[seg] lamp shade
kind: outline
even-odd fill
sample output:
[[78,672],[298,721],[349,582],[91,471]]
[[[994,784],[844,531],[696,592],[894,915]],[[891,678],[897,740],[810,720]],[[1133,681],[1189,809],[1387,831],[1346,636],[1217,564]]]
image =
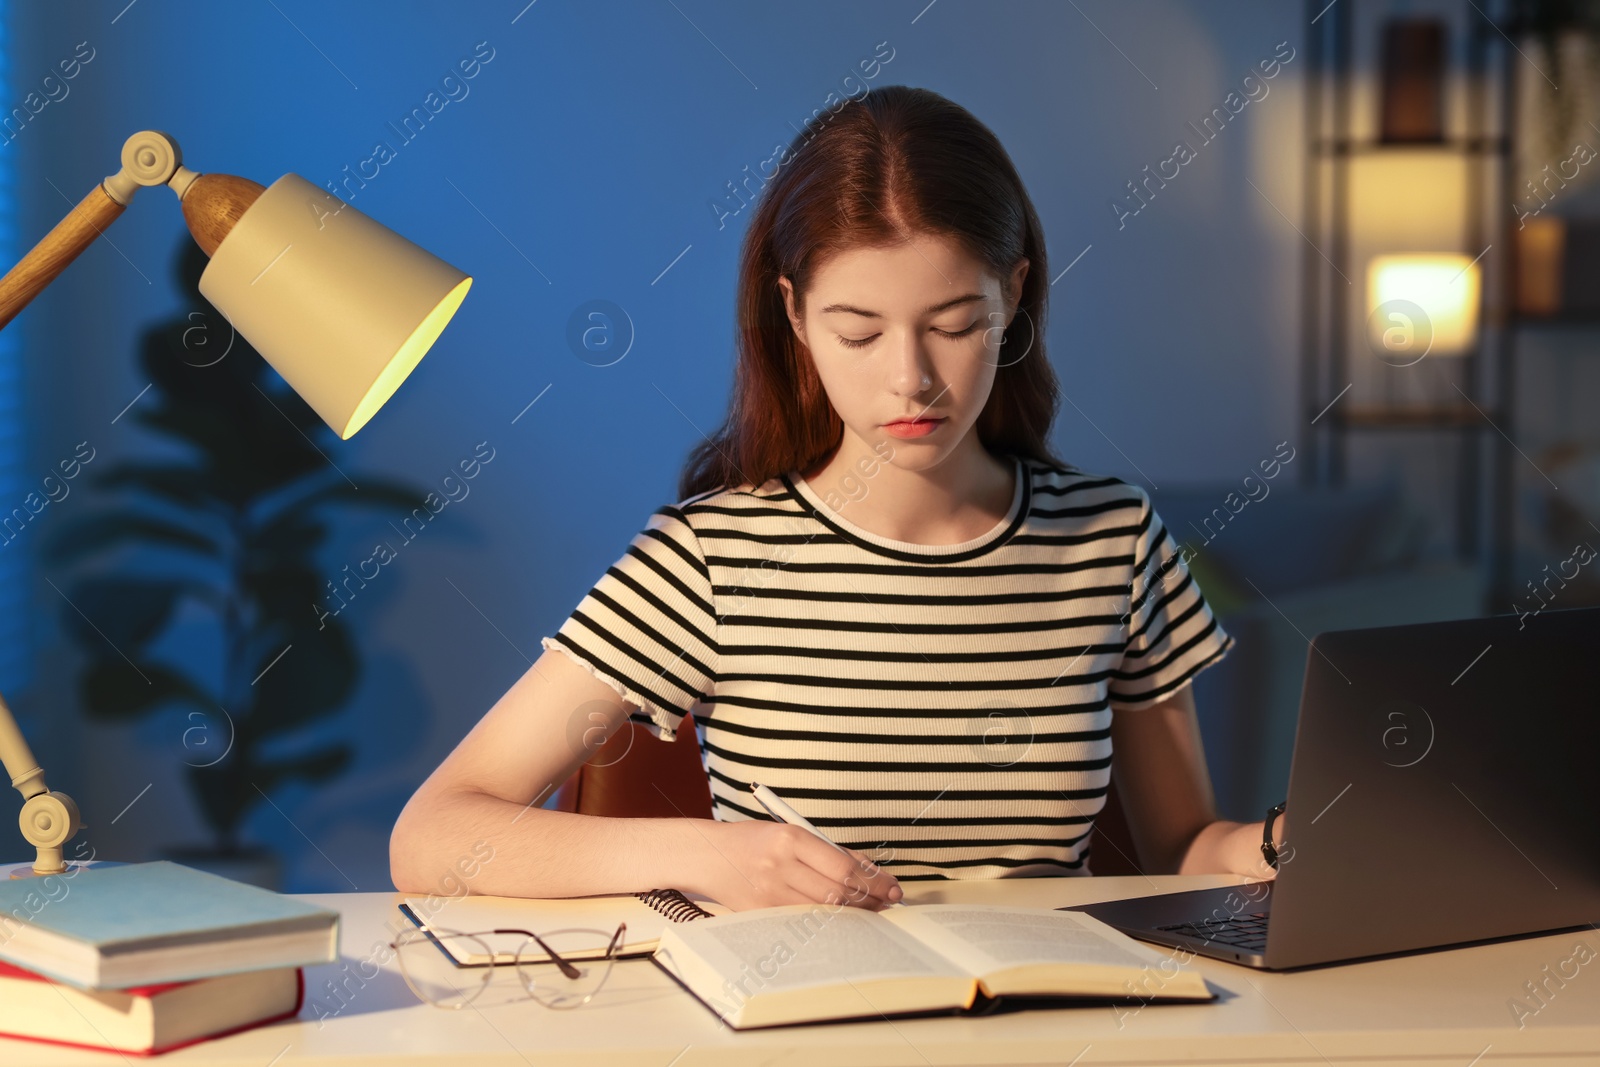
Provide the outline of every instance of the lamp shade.
[[1368,270],[1369,341],[1376,352],[1398,354],[1410,348],[1420,349],[1420,354],[1457,355],[1468,351],[1475,342],[1481,281],[1477,264],[1464,254],[1384,254],[1371,259]]
[[442,332],[470,288],[471,277],[299,176],[288,173],[266,188],[239,218],[213,253],[198,285],[201,293],[343,440],[350,438],[386,402]]

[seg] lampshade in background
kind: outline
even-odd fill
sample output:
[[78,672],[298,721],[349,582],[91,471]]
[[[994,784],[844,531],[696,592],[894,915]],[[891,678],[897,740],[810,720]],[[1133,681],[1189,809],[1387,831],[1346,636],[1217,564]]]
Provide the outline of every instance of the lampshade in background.
[[1444,80],[1447,55],[1446,27],[1442,20],[1431,18],[1391,18],[1383,27],[1381,50],[1380,140],[1385,144],[1438,142],[1444,137]]
[[286,174],[261,193],[213,254],[199,282],[200,291],[342,439],[349,439],[385,403],[436,340],[470,289],[472,278],[298,175]]
[[[1408,330],[1430,330],[1431,342],[1425,346],[1428,355],[1459,355],[1471,349],[1476,338],[1481,279],[1478,264],[1463,254],[1389,254],[1372,257],[1367,270],[1369,339],[1375,351],[1388,351],[1413,342],[1402,335]],[[1414,305],[1425,317],[1425,321],[1412,321],[1414,317],[1406,314],[1406,305]],[[1387,313],[1373,314],[1383,308]]]

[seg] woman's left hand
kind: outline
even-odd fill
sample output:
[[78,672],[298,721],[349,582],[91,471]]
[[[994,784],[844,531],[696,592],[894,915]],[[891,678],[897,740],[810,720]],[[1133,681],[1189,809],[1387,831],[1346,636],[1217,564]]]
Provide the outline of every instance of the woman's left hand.
[[[1263,881],[1276,880],[1277,869],[1268,864],[1261,849],[1265,820],[1239,825],[1230,836],[1225,854],[1230,872],[1247,876]],[[1276,819],[1273,828],[1273,841],[1278,850],[1278,861],[1280,865],[1292,858],[1293,849],[1286,847],[1288,815],[1287,811]]]

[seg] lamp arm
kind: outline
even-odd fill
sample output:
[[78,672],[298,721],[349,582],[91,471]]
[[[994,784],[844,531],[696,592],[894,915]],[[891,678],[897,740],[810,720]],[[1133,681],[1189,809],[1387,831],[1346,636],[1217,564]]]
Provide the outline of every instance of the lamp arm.
[[181,198],[198,174],[182,166],[180,148],[169,135],[148,129],[134,134],[125,141],[121,155],[122,168],[95,187],[0,280],[0,330],[4,327],[44,289],[119,217],[140,186],[170,184]]
[[[0,280],[0,330],[5,326],[115,221],[141,186],[171,184],[180,199],[199,175],[181,165],[181,149],[169,135],[148,129],[128,138],[121,151],[121,169],[98,184]],[[19,826],[26,840],[38,850],[33,872],[42,875],[65,872],[63,845],[83,827],[80,811],[69,796],[48,790],[43,772],[4,701],[0,697],[0,762],[24,800]]]
[[96,187],[21,260],[0,281],[0,329],[7,324],[41,292],[123,212],[125,205],[115,202],[101,185]]
[[12,785],[18,789],[25,801],[48,791],[44,778],[44,773],[19,729],[4,699],[0,696],[0,760],[10,778]]

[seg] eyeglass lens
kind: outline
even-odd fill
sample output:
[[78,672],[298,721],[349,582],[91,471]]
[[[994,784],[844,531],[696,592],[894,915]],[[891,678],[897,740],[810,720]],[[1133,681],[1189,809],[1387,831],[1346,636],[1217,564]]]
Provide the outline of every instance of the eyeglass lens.
[[[573,1008],[587,1002],[604,984],[615,958],[607,955],[614,935],[594,928],[540,932],[538,937],[570,966],[574,976],[565,975],[537,940],[520,935],[409,931],[396,941],[396,957],[407,984],[419,998],[444,1009],[459,1009],[472,1002],[481,1007],[531,997],[550,1008]],[[514,971],[518,981],[512,982],[504,972]],[[493,993],[482,996],[492,986]]]

